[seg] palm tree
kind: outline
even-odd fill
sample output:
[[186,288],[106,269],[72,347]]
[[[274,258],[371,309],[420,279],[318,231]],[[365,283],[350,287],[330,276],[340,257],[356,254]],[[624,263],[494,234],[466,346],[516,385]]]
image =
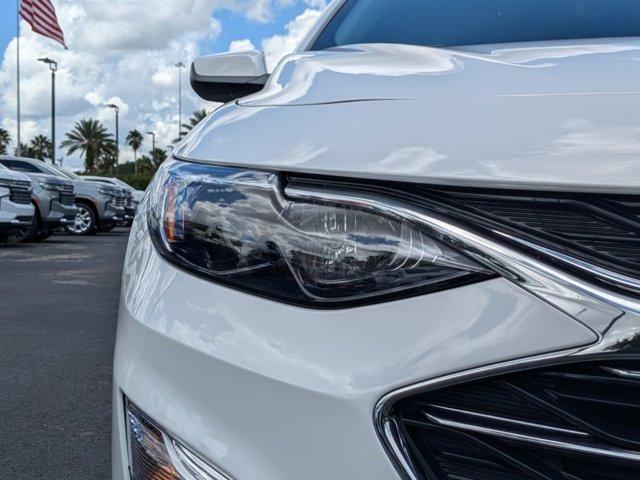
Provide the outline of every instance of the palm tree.
[[36,158],[44,161],[46,157],[51,159],[53,152],[52,143],[49,138],[43,135],[38,135],[31,140],[30,145],[29,151],[32,158]]
[[14,155],[18,156],[18,152],[20,152],[20,156],[24,158],[34,158],[34,153],[32,149],[29,145],[26,144],[21,142],[20,144],[20,148],[15,147],[14,150]]
[[106,148],[109,141],[113,141],[112,136],[104,125],[100,121],[91,119],[85,119],[76,123],[72,131],[65,134],[67,139],[61,143],[61,148],[67,148],[67,154],[70,155],[76,152],[81,152],[85,158],[85,169],[88,173],[94,171],[100,159],[101,152]]
[[113,175],[117,168],[118,151],[116,146],[116,142],[112,139],[107,139],[104,143],[101,149],[95,165],[96,170],[101,173]]
[[137,151],[141,146],[143,142],[144,138],[142,134],[137,130],[133,129],[135,130],[130,131],[127,136],[125,141],[127,145],[131,147],[134,153],[134,174],[137,175]]
[[166,160],[168,155],[166,151],[160,148],[156,148],[151,151],[151,160],[154,171]]
[[11,141],[11,139],[10,135],[8,131],[2,128],[0,128],[0,154],[4,155],[7,154],[7,149],[8,145]]
[[176,143],[180,141],[197,125],[206,118],[208,114],[205,109],[200,109],[195,111],[189,119],[189,123],[182,123],[181,128],[180,136],[178,138],[174,139],[172,143]]

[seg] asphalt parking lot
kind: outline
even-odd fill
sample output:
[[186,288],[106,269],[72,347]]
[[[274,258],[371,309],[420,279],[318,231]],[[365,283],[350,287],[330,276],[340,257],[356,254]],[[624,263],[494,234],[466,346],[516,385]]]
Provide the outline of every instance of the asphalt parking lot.
[[109,233],[86,237],[55,235],[42,244],[21,244],[0,248],[0,434],[0,479],[107,479],[110,475],[110,438],[111,372],[121,271],[129,230],[116,229]]

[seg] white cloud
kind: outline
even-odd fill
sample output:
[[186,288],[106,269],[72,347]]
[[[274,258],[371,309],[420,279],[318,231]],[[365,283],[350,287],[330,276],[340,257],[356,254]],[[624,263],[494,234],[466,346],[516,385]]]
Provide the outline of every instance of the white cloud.
[[282,35],[276,35],[268,38],[262,41],[262,47],[265,53],[267,61],[267,67],[271,72],[279,61],[285,56],[293,52],[297,47],[305,35],[321,14],[321,10],[315,9],[307,9],[301,14],[285,26],[286,33]]
[[[169,146],[178,133],[178,69],[173,65],[180,60],[186,65],[200,53],[198,43],[216,38],[224,27],[214,16],[215,12],[224,8],[232,10],[252,21],[264,22],[272,20],[275,9],[298,2],[315,7],[324,5],[324,0],[162,0],[93,0],[85,2],[74,0],[54,0],[69,49],[65,50],[53,41],[35,34],[23,23],[21,42],[22,106],[22,137],[23,143],[39,133],[50,135],[50,85],[48,68],[35,60],[46,55],[60,62],[57,77],[57,145],[78,120],[85,118],[99,118],[113,131],[113,112],[103,106],[112,101],[121,107],[120,141],[123,162],[133,156],[124,143],[125,134],[134,127],[142,132],[155,131],[160,146]],[[16,131],[15,38],[5,49],[0,71],[0,126],[9,130],[15,141]],[[262,46],[272,64],[295,48],[304,30],[318,14],[317,10],[309,9],[287,25],[284,34],[265,39]],[[188,86],[188,68],[183,71],[183,121],[192,111],[205,106],[210,112],[214,107],[200,100]],[[230,43],[230,50],[253,49],[254,45],[246,38]],[[73,168],[81,168],[82,162],[80,156],[65,160]],[[145,144],[143,151],[151,147]]]
[[229,48],[229,52],[242,52],[246,51],[255,50],[255,47],[252,42],[248,39],[242,39],[240,40],[235,40],[230,43]]

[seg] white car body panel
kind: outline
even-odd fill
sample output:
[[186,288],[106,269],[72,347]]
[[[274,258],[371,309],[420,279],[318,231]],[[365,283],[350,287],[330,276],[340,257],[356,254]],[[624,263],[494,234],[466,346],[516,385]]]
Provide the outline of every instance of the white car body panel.
[[[247,106],[227,105],[208,117],[175,151],[176,156],[197,161],[314,173],[451,185],[634,193],[640,189],[640,108],[640,41],[624,39],[605,42],[597,49],[593,41],[561,48],[510,46],[512,60],[535,58],[534,65],[518,64],[512,65],[452,52],[421,47],[387,46],[388,52],[380,54],[391,62],[386,69],[372,60],[385,46],[355,47],[352,52],[339,51],[310,53],[287,60],[278,69],[279,74],[299,68],[304,72],[276,93],[258,94],[242,101]],[[416,74],[416,65],[398,77],[388,74],[394,68],[392,52],[409,52],[402,62],[408,69],[414,52],[422,53],[421,58],[439,57],[452,64],[470,62],[478,72],[466,74],[464,68],[454,68],[450,75],[438,73]],[[316,105],[295,105],[299,102],[321,103],[329,97],[328,84],[338,98],[344,88],[353,90],[339,103]],[[351,54],[354,76],[335,72],[335,63],[345,63]],[[377,85],[383,91],[377,101],[352,101],[359,85],[363,99],[372,99]],[[499,74],[496,86],[488,84],[493,71]],[[270,104],[293,104],[296,108],[277,108]],[[512,87],[506,87],[514,74],[517,80]],[[277,125],[280,133],[275,135],[270,126]],[[392,95],[402,100],[382,100]],[[365,62],[358,71],[358,58]],[[502,88],[510,94],[497,94]],[[248,131],[252,141],[245,141]],[[560,80],[552,82],[555,74]]]
[[[0,227],[16,222],[16,217],[33,217],[35,210],[34,204],[20,204],[10,201],[8,197],[10,193],[9,189],[4,187],[0,186]],[[15,172],[1,165],[0,166],[0,179],[15,180],[31,182],[27,176],[19,172]]]
[[[238,480],[386,480],[400,478],[375,429],[374,410],[380,400],[392,391],[451,374],[517,359],[563,355],[601,340],[593,331],[517,285],[501,278],[431,294],[364,307],[320,312],[266,300],[200,279],[164,261],[152,245],[146,223],[147,193],[132,227],[124,272],[114,370],[113,480],[129,478],[123,401],[124,396],[191,449]],[[177,159],[268,170],[458,186],[639,194],[640,190],[640,39],[634,38],[492,46],[463,49],[439,49],[393,45],[359,45],[322,52],[303,52],[323,23],[341,3],[334,2],[297,53],[285,59],[277,68],[264,91],[220,108],[197,126],[173,152]]]
[[[375,433],[372,413],[377,402],[388,392],[410,384],[478,366],[584,346],[598,340],[590,330],[502,278],[430,295],[368,307],[335,311],[315,311],[264,300],[198,279],[164,262],[154,250],[143,219],[135,219],[124,271],[114,374],[116,389],[114,403],[122,408],[121,392],[144,411],[152,412],[155,420],[206,458],[238,479],[282,480],[287,479],[394,479],[394,469]],[[126,443],[119,414],[114,424],[114,472],[126,476]]]

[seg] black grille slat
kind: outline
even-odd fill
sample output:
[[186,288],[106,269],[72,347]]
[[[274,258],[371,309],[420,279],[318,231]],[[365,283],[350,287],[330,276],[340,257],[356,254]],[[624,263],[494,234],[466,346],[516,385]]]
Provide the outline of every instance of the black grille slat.
[[489,193],[476,192],[472,194],[461,191],[434,188],[416,187],[416,193],[428,200],[433,200],[458,214],[463,221],[492,230],[503,230],[516,236],[614,271],[640,278],[640,202],[636,196],[593,194],[567,194],[536,192],[493,191]]
[[12,186],[10,189],[10,200],[15,203],[20,204],[30,204],[32,200],[31,197],[31,189],[29,185],[29,187],[17,186]]
[[634,372],[640,372],[640,361],[627,360],[618,362],[606,361],[564,365],[504,375],[465,383],[411,396],[401,400],[390,410],[395,424],[403,424],[404,444],[414,446],[405,453],[411,457],[411,463],[422,469],[419,478],[431,480],[532,480],[536,479],[565,480],[637,480],[640,476],[640,378],[634,377]]
[[72,185],[63,185],[59,187],[59,194],[58,199],[61,204],[71,206],[75,204],[75,187]]

